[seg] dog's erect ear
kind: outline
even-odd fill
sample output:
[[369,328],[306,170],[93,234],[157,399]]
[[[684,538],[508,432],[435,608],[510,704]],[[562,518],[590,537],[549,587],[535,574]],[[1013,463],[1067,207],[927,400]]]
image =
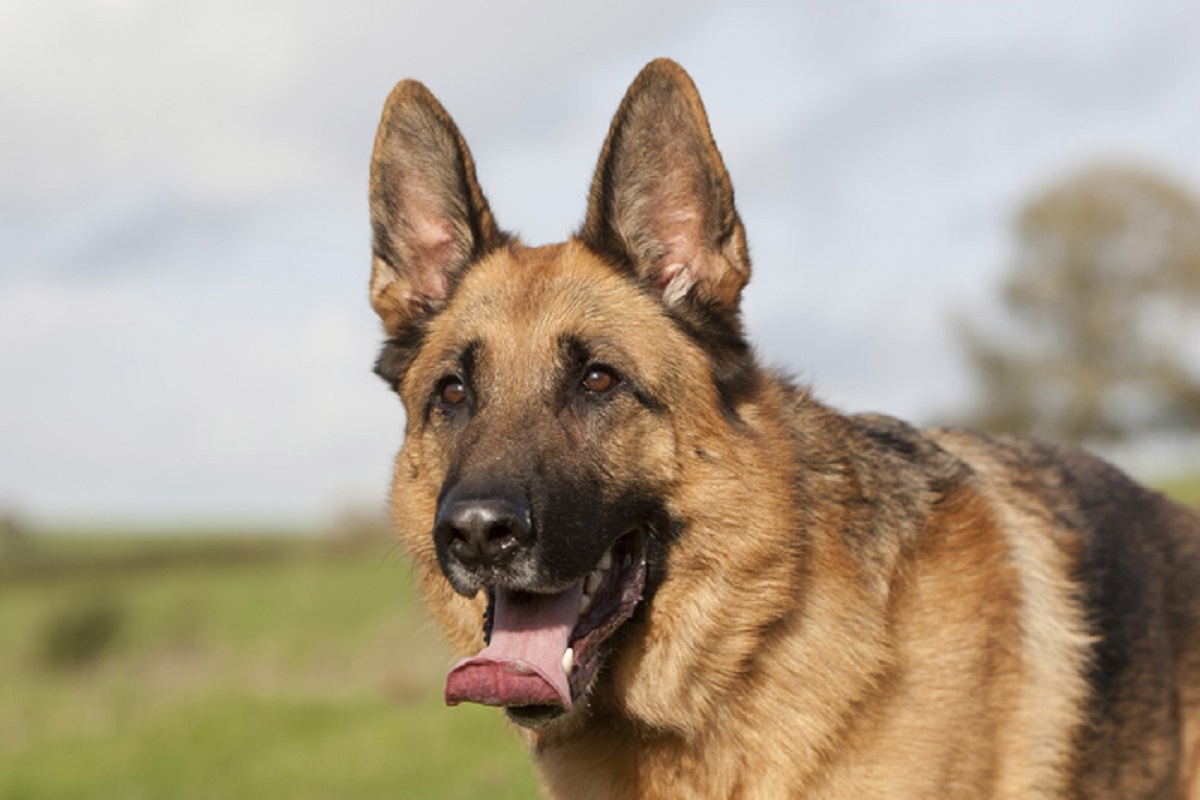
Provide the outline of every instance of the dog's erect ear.
[[370,290],[372,305],[381,318],[389,335],[396,335],[442,307],[453,284],[471,262],[507,240],[496,224],[476,179],[472,157],[457,127],[434,96],[419,82],[408,80],[398,83],[386,102],[376,137],[370,171],[370,210],[373,233],[373,260]]
[[587,217],[578,237],[592,248],[629,264],[643,280],[657,289],[668,307],[687,301],[714,308],[724,316],[736,313],[739,295],[749,277],[750,267],[743,226],[735,208],[731,182],[715,144],[699,94],[687,73],[673,61],[661,59],[649,63],[632,83],[612,123],[592,184]]

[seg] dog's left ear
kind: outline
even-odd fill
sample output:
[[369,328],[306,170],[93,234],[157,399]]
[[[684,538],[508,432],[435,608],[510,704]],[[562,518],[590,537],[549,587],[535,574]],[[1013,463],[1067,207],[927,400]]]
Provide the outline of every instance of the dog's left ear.
[[630,266],[641,279],[657,290],[668,307],[686,303],[707,307],[725,318],[736,317],[740,293],[749,278],[750,266],[744,230],[735,208],[732,185],[714,141],[699,93],[687,73],[673,61],[661,59],[648,63],[630,87],[612,123],[592,183],[587,216],[578,238],[599,252]]

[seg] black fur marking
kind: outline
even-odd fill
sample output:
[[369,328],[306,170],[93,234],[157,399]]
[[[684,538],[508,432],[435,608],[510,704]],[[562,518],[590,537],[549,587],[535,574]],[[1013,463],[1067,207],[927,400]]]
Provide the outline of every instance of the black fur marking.
[[723,415],[733,424],[741,424],[738,409],[757,394],[763,383],[763,375],[755,360],[753,352],[746,340],[735,312],[731,313],[686,300],[677,307],[668,309],[668,317],[704,351],[709,361],[713,381],[717,389]]
[[960,485],[970,472],[970,467],[944,450],[913,426],[901,420],[886,415],[865,413],[849,417],[867,437],[887,450],[898,455],[906,462],[919,466],[923,474],[927,477],[929,489],[940,497]]
[[[1161,581],[1169,546],[1161,532],[1165,528],[1156,496],[1137,485],[1115,469],[1090,458],[1075,460],[1065,475],[1067,485],[1077,494],[1084,525],[1088,532],[1079,567],[1089,591],[1084,599],[1094,633],[1099,634],[1089,675],[1094,694],[1091,710],[1095,729],[1122,730],[1120,741],[1111,743],[1126,753],[1177,734],[1178,719],[1172,711],[1173,697],[1171,646],[1163,626],[1152,621],[1165,619],[1165,588]],[[1112,770],[1112,786],[1122,785],[1127,778],[1116,773],[1120,764],[1128,768],[1134,761],[1116,758],[1116,752],[1091,752],[1094,771]]]
[[647,578],[642,607],[648,606],[657,590],[662,584],[666,577],[667,554],[670,546],[682,536],[685,528],[685,523],[670,516],[661,498],[657,498],[652,506],[652,510],[647,514],[646,529],[648,536],[645,544],[647,555]]
[[583,371],[592,361],[591,351],[580,338],[570,335],[564,335],[559,338],[559,348],[564,374],[570,377],[581,375]]
[[394,389],[398,391],[401,382],[409,367],[419,351],[426,335],[425,316],[420,316],[410,321],[395,335],[385,341],[375,363],[373,371]]

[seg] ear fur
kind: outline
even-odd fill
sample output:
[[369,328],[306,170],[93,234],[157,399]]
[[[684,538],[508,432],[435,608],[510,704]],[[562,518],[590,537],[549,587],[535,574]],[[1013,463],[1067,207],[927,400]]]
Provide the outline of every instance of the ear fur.
[[373,236],[373,258],[370,288],[371,301],[390,338],[410,332],[444,304],[453,285],[470,263],[509,239],[497,226],[477,181],[469,149],[451,118],[424,85],[410,79],[397,84],[386,102],[376,137],[370,170],[370,211]]
[[714,141],[700,96],[688,74],[672,60],[661,59],[648,63],[629,88],[612,122],[592,183],[586,220],[577,237],[594,249],[631,267],[637,276],[658,291],[668,308],[684,304],[701,305],[725,319],[735,318],[741,290],[749,278],[750,265],[744,230],[735,208],[732,185]]

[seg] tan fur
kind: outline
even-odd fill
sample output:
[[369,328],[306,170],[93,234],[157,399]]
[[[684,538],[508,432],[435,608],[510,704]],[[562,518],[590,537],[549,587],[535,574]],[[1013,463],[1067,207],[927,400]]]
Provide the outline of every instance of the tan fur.
[[[457,651],[468,656],[482,648],[483,592],[468,599],[454,592],[440,570],[431,530],[443,487],[461,471],[517,472],[535,461],[571,474],[603,475],[590,490],[602,499],[630,486],[660,499],[675,528],[653,596],[619,631],[602,672],[575,710],[523,734],[551,798],[1168,798],[1200,800],[1200,614],[1189,593],[1200,576],[1200,521],[1079,453],[949,431],[919,432],[886,417],[840,415],[738,353],[738,296],[750,272],[744,232],[696,90],[679,66],[661,60],[646,68],[621,105],[603,149],[582,231],[563,244],[530,249],[495,228],[462,136],[425,88],[405,81],[388,100],[372,165],[372,213],[376,237],[371,296],[390,338],[379,372],[396,385],[408,412],[405,444],[397,459],[390,510],[427,602]],[[654,403],[614,400],[598,419],[561,410],[563,337],[587,340],[592,359],[619,367]],[[427,409],[430,391],[475,346],[478,405],[458,428]],[[1123,597],[1124,582],[1102,579],[1132,553],[1131,580],[1144,582],[1144,594]],[[1147,633],[1119,622],[1124,608],[1144,608]],[[1099,508],[1109,496],[1129,498],[1126,506]],[[1111,538],[1123,524],[1130,542]]]
[[1080,718],[1087,686],[1079,666],[1086,662],[1094,637],[1089,634],[1069,576],[1078,542],[1069,532],[1054,532],[1045,509],[1024,507],[1005,500],[1020,495],[1020,488],[977,440],[947,432],[938,432],[934,441],[982,470],[987,482],[981,489],[997,512],[999,527],[1009,541],[1009,558],[1014,562],[1021,585],[1018,597],[1020,650],[1028,655],[1025,669],[1029,674],[1009,700],[1013,706],[1012,747],[1031,768],[1024,769],[1006,788],[1006,796],[1039,796],[1036,792],[1059,786],[1071,766],[1065,754],[1070,753],[1072,730],[1059,721]]

